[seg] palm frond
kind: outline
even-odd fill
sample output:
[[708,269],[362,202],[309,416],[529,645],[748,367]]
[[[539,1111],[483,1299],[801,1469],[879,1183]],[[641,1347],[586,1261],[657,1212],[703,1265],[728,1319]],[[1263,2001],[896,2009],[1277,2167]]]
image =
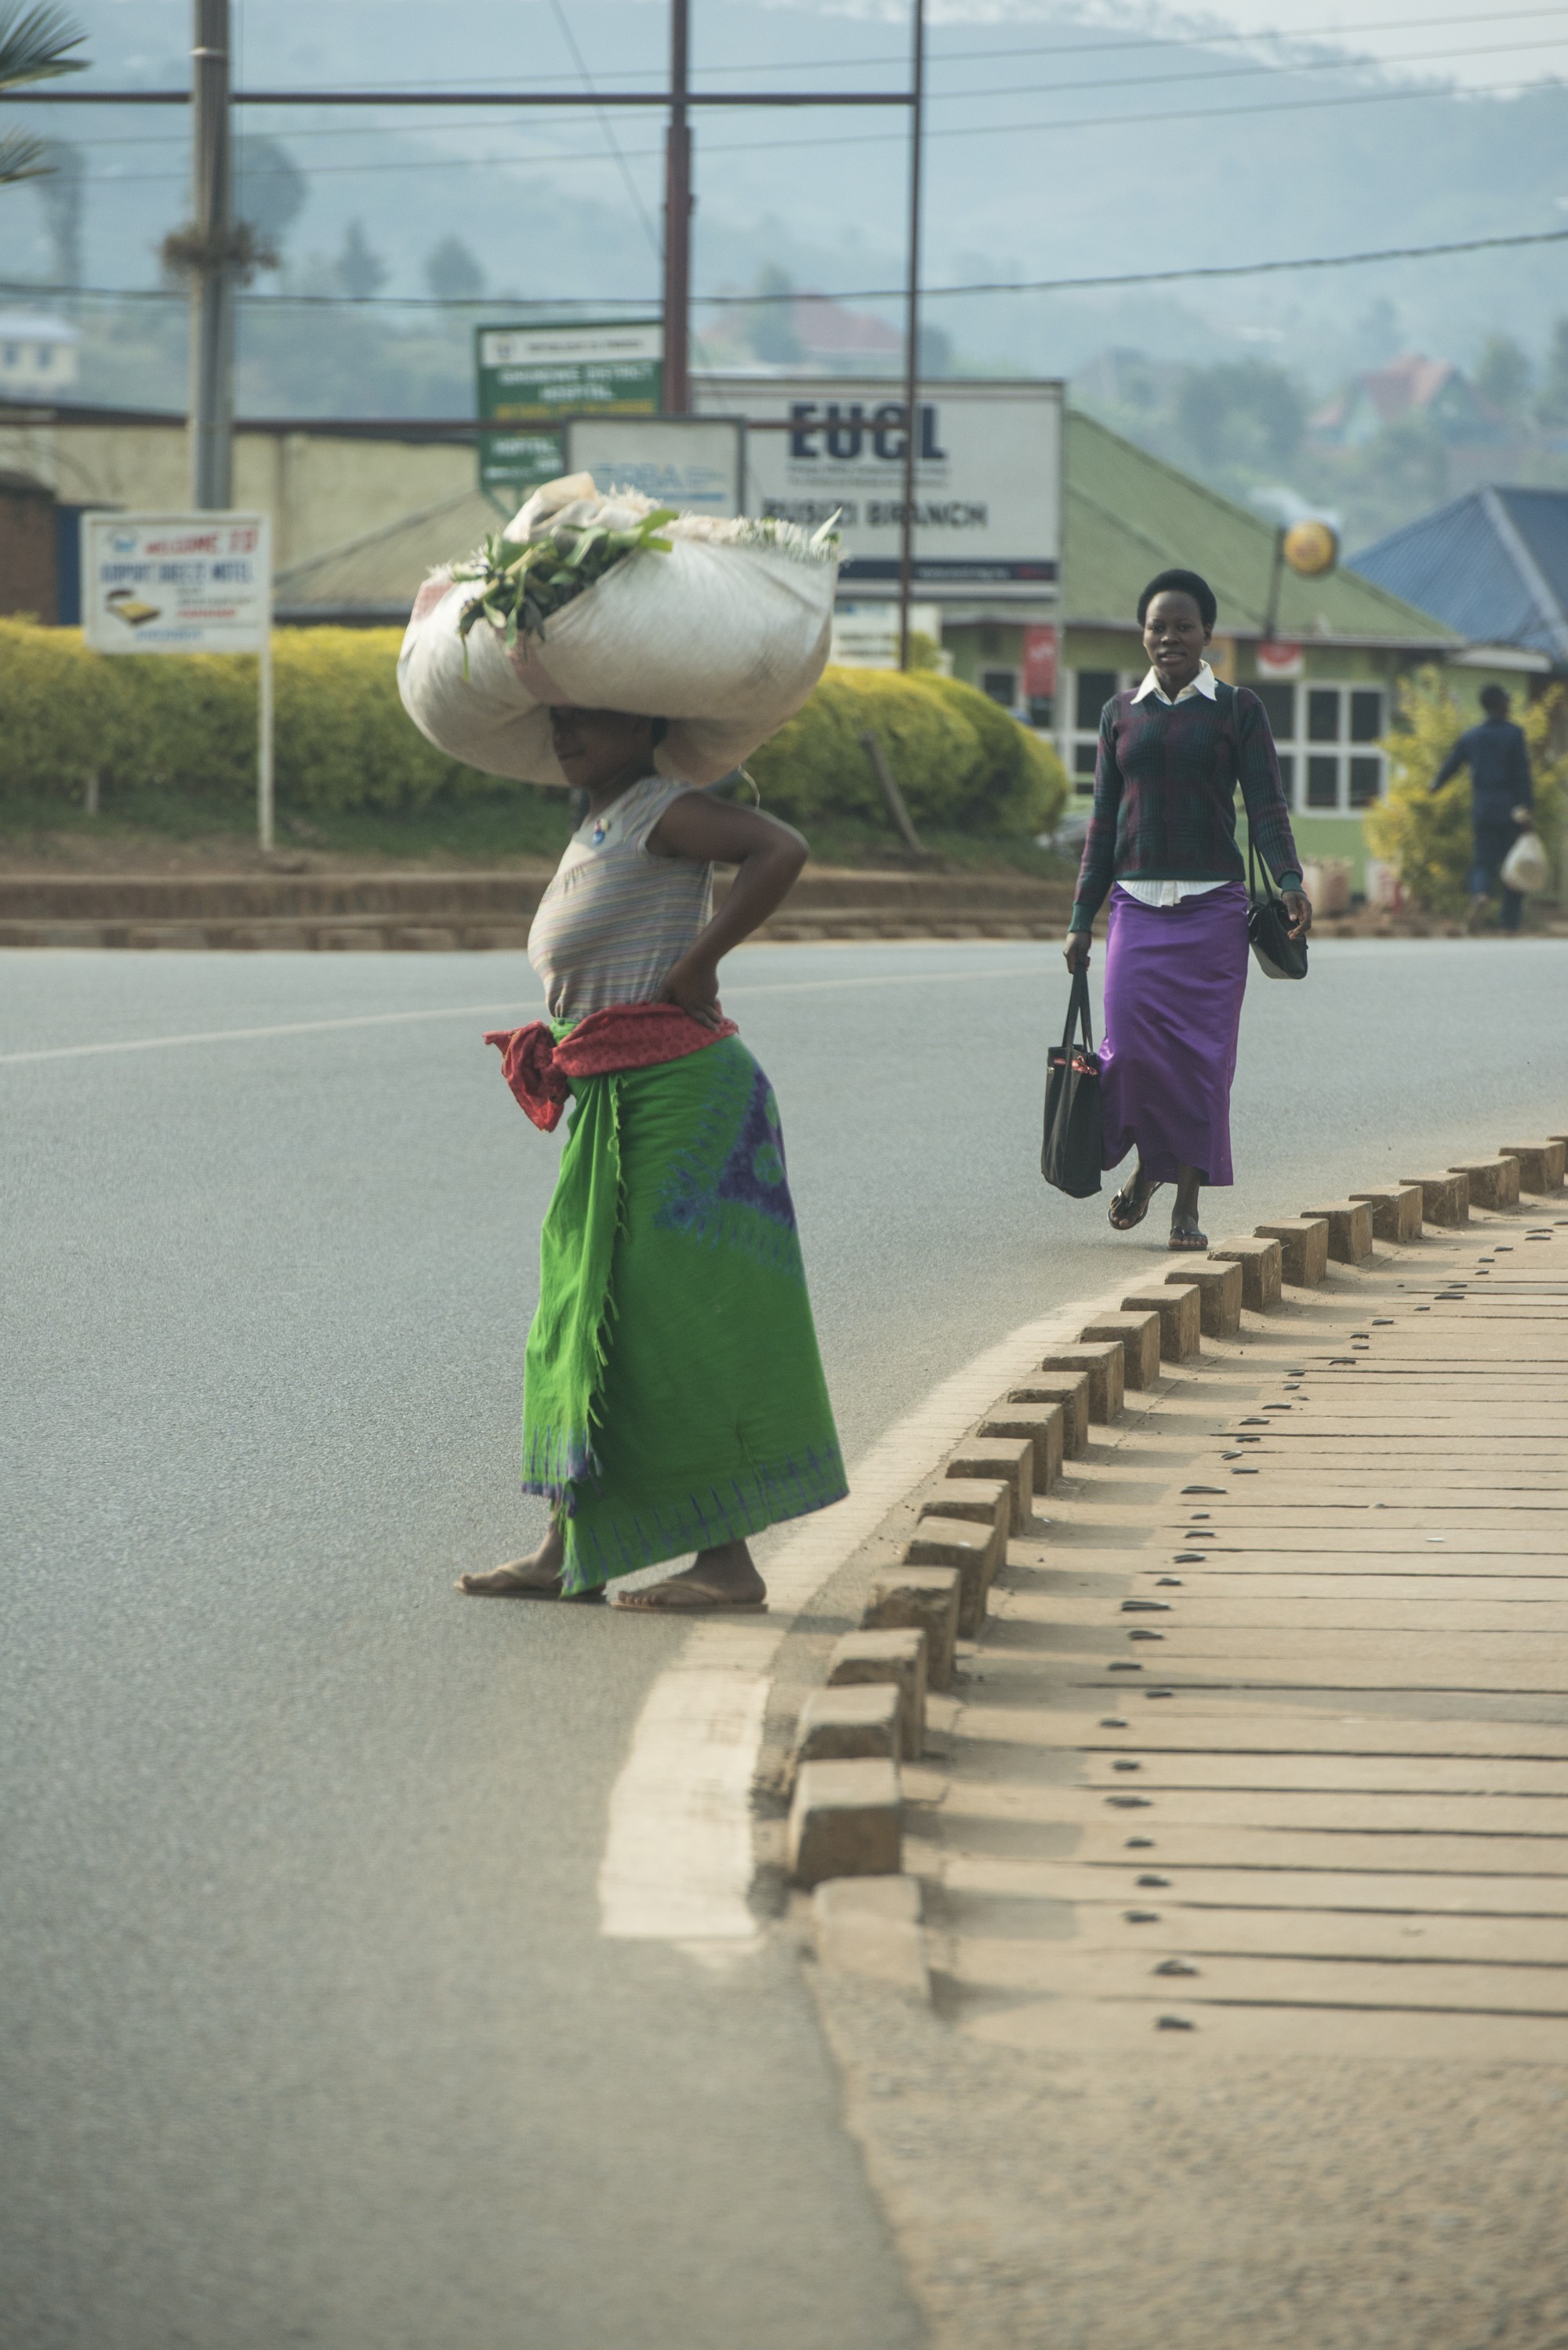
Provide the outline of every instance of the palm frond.
[[20,134],[0,135],[0,185],[46,176],[51,168],[47,160],[46,141]]
[[27,5],[26,0],[12,0],[12,5],[0,5],[0,90],[84,70],[88,60],[69,56],[87,37],[66,10],[48,0],[36,0],[36,5]]

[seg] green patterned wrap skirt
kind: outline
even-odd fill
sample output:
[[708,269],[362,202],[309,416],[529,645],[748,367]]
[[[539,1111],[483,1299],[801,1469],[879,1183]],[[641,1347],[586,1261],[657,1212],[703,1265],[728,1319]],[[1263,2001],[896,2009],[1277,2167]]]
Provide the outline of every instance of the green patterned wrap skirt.
[[730,1036],[673,1063],[572,1080],[573,1107],[556,1186],[542,1232],[540,1304],[526,1342],[523,1435],[523,1483],[556,1506],[566,1538],[565,1591],[581,1592],[651,1564],[740,1538],[834,1503],[848,1490],[810,1309],[774,1097],[766,1076],[738,1037]]

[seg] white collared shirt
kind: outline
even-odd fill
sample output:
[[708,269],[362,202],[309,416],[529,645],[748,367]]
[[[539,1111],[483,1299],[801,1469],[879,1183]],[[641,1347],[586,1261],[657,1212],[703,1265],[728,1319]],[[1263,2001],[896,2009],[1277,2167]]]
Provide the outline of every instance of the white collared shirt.
[[[1139,902],[1150,907],[1171,907],[1186,898],[1207,893],[1224,884],[1217,881],[1186,882],[1173,880],[1147,881],[1123,879],[1116,885]],[[1179,691],[1173,701],[1178,704],[1199,694],[1211,701],[1217,700],[1216,679],[1208,660],[1202,662],[1195,678]],[[1175,705],[1159,682],[1156,670],[1151,666],[1133,697],[1135,703],[1151,696],[1171,707]]]

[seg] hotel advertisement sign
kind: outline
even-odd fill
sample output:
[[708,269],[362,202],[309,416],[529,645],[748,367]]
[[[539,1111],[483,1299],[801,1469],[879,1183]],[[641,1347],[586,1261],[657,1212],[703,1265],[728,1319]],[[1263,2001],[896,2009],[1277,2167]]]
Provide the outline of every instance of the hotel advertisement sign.
[[158,515],[88,512],[80,518],[83,630],[88,646],[102,653],[261,652],[268,644],[271,615],[270,516],[225,511]]

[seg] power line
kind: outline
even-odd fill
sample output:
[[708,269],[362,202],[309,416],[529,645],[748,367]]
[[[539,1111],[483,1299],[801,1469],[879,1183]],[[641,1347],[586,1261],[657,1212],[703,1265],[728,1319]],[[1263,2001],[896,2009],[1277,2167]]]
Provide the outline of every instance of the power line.
[[[1376,59],[1345,57],[1237,67],[1213,77],[1199,73],[1179,78],[1174,83],[1167,75],[1117,76],[1080,82],[1019,83],[928,93],[929,100],[956,104],[971,99],[1031,95],[1045,91],[1077,91],[1158,85],[1165,88],[1180,88],[1211,80],[1220,82],[1262,75],[1283,79],[1309,72],[1352,71],[1380,65]],[[1501,45],[1491,41],[1480,47],[1449,48],[1424,52],[1396,61],[1399,67],[1450,62],[1457,59],[1524,53],[1548,47],[1568,45],[1568,33],[1549,40],[1534,40]],[[387,138],[387,126],[379,124],[357,130],[351,126],[315,126],[290,130],[279,135],[296,143],[307,139]],[[95,140],[95,149],[114,146],[172,145],[183,140],[182,132]],[[465,132],[477,128],[507,129],[514,127],[514,116],[497,116],[477,122],[469,118],[461,123]],[[601,113],[601,124],[618,161],[624,153],[614,142],[610,126]],[[1426,90],[1415,94],[1442,96],[1454,94],[1449,90]],[[708,148],[707,152],[734,151],[724,148]],[[645,158],[656,151],[633,151]],[[1127,120],[1147,119],[1134,114]],[[1568,9],[1552,12],[1568,15]]]
[[[1341,268],[1567,243],[1568,228],[1361,251],[1357,253],[1025,281],[976,281],[922,288],[922,300],[981,295],[1066,292]],[[460,297],[276,294],[239,296],[245,307],[257,310],[301,307],[431,309],[441,311],[562,310],[648,306],[650,296],[533,297],[499,296]],[[902,287],[874,287],[824,293],[801,288],[775,294],[692,296],[704,307],[753,308],[806,300],[836,302],[901,298]],[[54,296],[120,301],[185,300],[180,289],[80,287],[32,281],[0,279],[0,291],[9,295]]]
[[[603,105],[597,109],[603,136],[618,167],[621,178],[639,219],[649,245],[657,257],[661,252],[660,243]],[[549,0],[561,32],[577,66],[583,84],[591,94],[596,90],[594,84],[560,0]]]

